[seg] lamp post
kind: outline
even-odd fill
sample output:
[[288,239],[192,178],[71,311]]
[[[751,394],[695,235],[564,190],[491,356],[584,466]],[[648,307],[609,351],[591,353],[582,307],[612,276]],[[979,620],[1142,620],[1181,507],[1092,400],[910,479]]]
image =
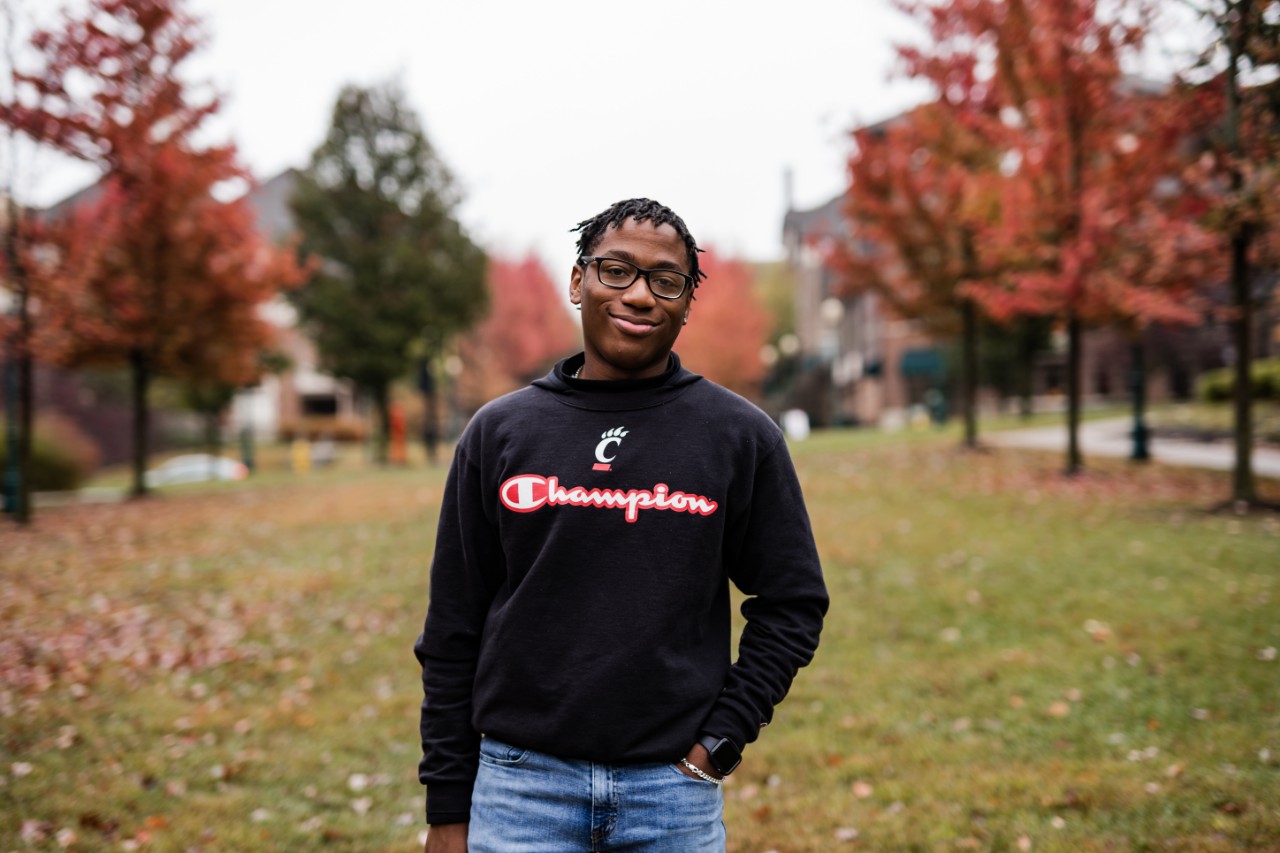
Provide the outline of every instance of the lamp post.
[[1130,376],[1133,410],[1132,449],[1130,458],[1135,461],[1150,461],[1149,439],[1150,433],[1145,421],[1145,396],[1146,380],[1144,343],[1140,332],[1131,345],[1131,367]]

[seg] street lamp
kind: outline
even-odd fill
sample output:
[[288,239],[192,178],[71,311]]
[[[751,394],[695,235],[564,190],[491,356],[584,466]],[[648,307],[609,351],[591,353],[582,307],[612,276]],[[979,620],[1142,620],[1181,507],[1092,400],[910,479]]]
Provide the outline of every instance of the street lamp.
[[1145,395],[1146,387],[1145,354],[1143,337],[1139,331],[1131,344],[1130,380],[1133,410],[1132,447],[1130,458],[1135,461],[1147,461],[1151,459],[1149,446],[1150,432],[1145,420]]

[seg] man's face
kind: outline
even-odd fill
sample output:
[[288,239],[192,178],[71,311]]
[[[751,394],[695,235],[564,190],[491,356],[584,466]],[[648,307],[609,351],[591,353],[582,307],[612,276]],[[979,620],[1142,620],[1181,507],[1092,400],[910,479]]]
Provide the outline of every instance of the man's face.
[[[595,262],[584,267],[576,263],[571,274],[570,299],[581,307],[586,360],[582,377],[594,380],[639,379],[658,375],[665,371],[669,354],[689,313],[692,290],[690,285],[678,299],[664,299],[652,295],[644,275],[640,276],[625,289],[614,289],[600,283]],[[671,225],[654,226],[652,222],[627,219],[617,228],[609,228],[591,252],[593,256],[617,258],[646,269],[666,268],[689,274],[685,244]]]

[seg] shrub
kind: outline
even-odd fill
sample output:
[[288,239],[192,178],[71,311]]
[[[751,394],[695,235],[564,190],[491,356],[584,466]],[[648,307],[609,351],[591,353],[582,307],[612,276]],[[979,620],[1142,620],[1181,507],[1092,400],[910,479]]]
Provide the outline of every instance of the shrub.
[[[1250,372],[1253,398],[1259,400],[1280,400],[1280,357],[1253,361]],[[1207,402],[1223,402],[1231,400],[1234,394],[1234,368],[1225,368],[1206,373],[1201,376],[1198,383],[1200,397]]]
[[[35,422],[30,470],[30,491],[60,491],[78,488],[98,466],[100,455],[97,445],[70,421],[57,415],[40,415]],[[0,473],[7,469],[7,442],[0,440]]]

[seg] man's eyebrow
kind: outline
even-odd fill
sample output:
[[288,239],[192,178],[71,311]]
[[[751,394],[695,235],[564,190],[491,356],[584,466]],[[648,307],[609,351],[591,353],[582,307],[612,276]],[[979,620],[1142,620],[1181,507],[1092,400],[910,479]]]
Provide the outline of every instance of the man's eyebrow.
[[[607,254],[600,257],[612,257],[621,260],[627,261],[639,266],[634,255],[626,250],[614,250]],[[651,269],[669,269],[678,272],[684,272],[678,263],[671,261],[660,261]]]

